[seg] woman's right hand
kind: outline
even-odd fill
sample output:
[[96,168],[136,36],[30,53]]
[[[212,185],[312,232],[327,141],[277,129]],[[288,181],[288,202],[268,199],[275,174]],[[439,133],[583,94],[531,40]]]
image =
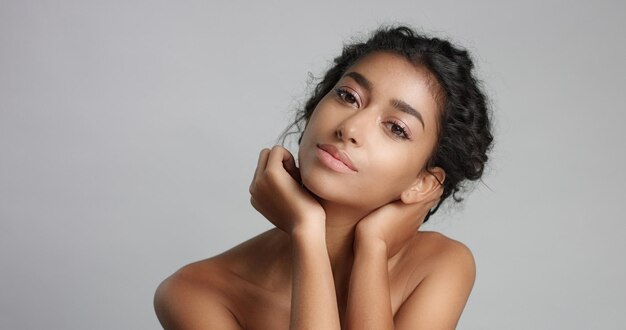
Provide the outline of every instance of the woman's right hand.
[[296,167],[294,158],[290,152],[282,146],[276,145],[271,150],[267,148],[261,150],[256,170],[249,189],[251,195],[250,202],[254,208],[277,227],[292,236],[295,229],[299,229],[311,225],[324,227],[325,221],[325,211],[309,191],[302,186],[299,169]]

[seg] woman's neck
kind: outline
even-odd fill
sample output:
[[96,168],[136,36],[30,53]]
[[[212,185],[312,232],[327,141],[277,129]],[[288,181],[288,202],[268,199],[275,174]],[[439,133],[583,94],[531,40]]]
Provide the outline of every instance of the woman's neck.
[[336,288],[338,289],[337,295],[347,294],[347,292],[340,292],[339,288],[344,288],[347,290],[353,262],[354,258],[354,253],[353,248],[355,228],[359,221],[371,211],[351,208],[347,206],[319,200],[326,213],[326,243]]

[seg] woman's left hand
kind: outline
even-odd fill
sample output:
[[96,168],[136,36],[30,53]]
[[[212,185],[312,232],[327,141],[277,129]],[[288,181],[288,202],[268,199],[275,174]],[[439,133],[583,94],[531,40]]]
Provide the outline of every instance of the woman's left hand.
[[444,189],[440,186],[437,192],[432,194],[433,198],[426,200],[410,204],[406,204],[401,200],[393,201],[378,208],[359,221],[356,227],[355,244],[356,249],[358,245],[369,244],[372,242],[381,242],[386,245],[388,257],[390,258],[400,251],[401,247],[412,237],[413,237],[429,211],[439,200]]

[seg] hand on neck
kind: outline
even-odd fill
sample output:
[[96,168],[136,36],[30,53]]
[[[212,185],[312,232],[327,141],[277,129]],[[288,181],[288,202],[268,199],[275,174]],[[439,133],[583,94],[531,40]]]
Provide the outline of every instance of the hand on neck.
[[340,282],[346,282],[349,278],[354,257],[353,245],[354,241],[354,234],[356,226],[360,220],[373,210],[367,210],[359,209],[341,204],[321,200],[319,201],[326,213],[326,243],[336,285]]

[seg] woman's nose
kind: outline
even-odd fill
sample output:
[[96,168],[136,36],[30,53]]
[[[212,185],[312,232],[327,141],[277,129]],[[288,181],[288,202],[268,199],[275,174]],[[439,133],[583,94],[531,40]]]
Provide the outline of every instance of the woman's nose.
[[356,146],[360,145],[359,141],[357,141],[351,134],[350,137],[344,139],[344,136],[348,136],[344,133],[345,129],[344,126],[339,126],[337,130],[336,131],[337,138],[345,142],[347,143],[345,144],[352,144]]
[[370,121],[375,120],[371,114],[367,114],[366,111],[361,110],[361,111],[356,113],[342,121],[336,130],[336,135],[340,140],[344,141],[346,145],[350,144],[354,146],[361,146],[365,141],[369,127]]

